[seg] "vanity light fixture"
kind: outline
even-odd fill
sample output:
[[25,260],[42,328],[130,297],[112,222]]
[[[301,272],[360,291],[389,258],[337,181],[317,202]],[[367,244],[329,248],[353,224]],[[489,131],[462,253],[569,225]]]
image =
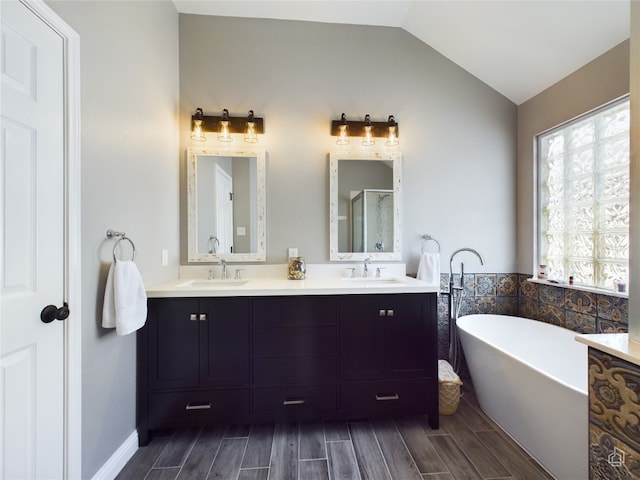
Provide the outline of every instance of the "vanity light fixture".
[[191,138],[196,141],[206,141],[205,133],[216,133],[218,140],[227,143],[233,141],[232,134],[243,134],[245,143],[258,143],[258,134],[264,134],[264,119],[255,117],[253,109],[249,111],[248,116],[238,117],[230,116],[227,108],[223,109],[221,116],[214,116],[204,115],[202,108],[196,108],[196,112],[192,115]]
[[206,139],[204,135],[202,126],[203,122],[203,111],[201,108],[197,108],[195,113],[192,118],[193,125],[192,130],[191,138],[196,141],[205,141]]
[[388,116],[388,135],[387,140],[385,144],[387,146],[397,146],[399,143],[397,136],[397,123],[396,123],[393,115]]
[[339,145],[348,145],[350,142],[348,130],[348,124],[345,113],[342,113],[340,123],[338,126],[339,131],[338,136],[336,143]]
[[255,122],[254,111],[250,110],[248,114],[247,122],[247,126],[244,138],[245,143],[257,143],[258,141],[256,130],[256,126]]
[[222,113],[222,118],[219,123],[218,140],[225,143],[232,142],[233,140],[230,135],[229,126],[229,111],[225,108]]
[[371,146],[375,144],[375,138],[386,138],[385,146],[398,146],[399,129],[398,125],[393,115],[389,115],[387,122],[372,122],[369,114],[365,115],[364,121],[355,121],[347,120],[346,116],[343,112],[340,119],[331,121],[331,135],[337,137],[336,143],[339,145],[348,145],[350,142],[350,137],[358,137],[362,138],[362,146]]
[[364,133],[364,137],[362,141],[362,146],[370,146],[374,145],[375,141],[373,137],[372,126],[370,115],[366,113],[365,118]]

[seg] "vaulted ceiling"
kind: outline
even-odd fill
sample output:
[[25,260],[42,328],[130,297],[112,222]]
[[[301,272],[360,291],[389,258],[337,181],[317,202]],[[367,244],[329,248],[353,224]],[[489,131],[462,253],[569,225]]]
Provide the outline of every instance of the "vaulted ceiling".
[[629,37],[629,0],[501,0],[497,1],[477,0],[411,0],[286,0],[282,1],[262,0],[172,0],[179,12],[195,14],[308,21],[397,27],[402,28],[439,52],[517,104],[521,104]]

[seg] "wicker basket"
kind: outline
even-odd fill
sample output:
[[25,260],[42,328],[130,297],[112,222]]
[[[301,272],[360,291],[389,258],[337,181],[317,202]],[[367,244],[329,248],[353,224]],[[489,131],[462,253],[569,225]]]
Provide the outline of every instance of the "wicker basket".
[[453,369],[449,363],[444,360],[439,360],[438,366],[439,390],[439,413],[443,415],[453,415],[457,410],[460,398],[460,387],[463,383]]

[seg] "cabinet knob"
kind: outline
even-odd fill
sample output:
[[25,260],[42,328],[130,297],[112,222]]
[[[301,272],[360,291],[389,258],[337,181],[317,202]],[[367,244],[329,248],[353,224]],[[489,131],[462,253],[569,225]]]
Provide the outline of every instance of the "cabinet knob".
[[202,314],[202,312],[199,316],[199,320],[202,321],[206,321],[207,319],[207,314]]
[[387,310],[387,316],[392,317],[394,316],[394,310]]
[[197,318],[197,314],[195,313],[191,313],[189,317],[190,321],[195,321],[199,318]]
[[386,316],[386,310],[381,309],[380,311],[379,309],[379,316],[383,317]]

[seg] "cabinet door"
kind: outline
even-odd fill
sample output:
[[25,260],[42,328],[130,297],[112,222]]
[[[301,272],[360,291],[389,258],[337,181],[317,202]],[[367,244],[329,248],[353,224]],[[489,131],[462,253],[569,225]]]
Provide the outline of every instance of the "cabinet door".
[[381,299],[384,295],[341,296],[339,303],[339,327],[340,375],[342,380],[369,380],[380,379],[384,377],[384,357],[385,353],[384,340],[384,322],[385,318],[380,310],[384,310],[385,301]]
[[160,389],[190,387],[197,387],[199,380],[198,376],[199,368],[199,331],[200,323],[198,319],[199,307],[198,299],[150,299],[147,326],[148,331],[149,363],[149,388],[154,389]]
[[385,319],[384,330],[386,365],[386,377],[391,378],[421,378],[433,376],[433,366],[437,363],[435,359],[437,355],[435,349],[437,332],[433,327],[436,321],[430,314],[431,295],[404,295],[387,296],[386,303],[387,310]]
[[240,297],[200,299],[200,314],[206,315],[206,320],[198,322],[201,328],[200,337],[201,366],[200,373],[200,384],[203,386],[220,387],[240,386],[249,384],[249,299]]

